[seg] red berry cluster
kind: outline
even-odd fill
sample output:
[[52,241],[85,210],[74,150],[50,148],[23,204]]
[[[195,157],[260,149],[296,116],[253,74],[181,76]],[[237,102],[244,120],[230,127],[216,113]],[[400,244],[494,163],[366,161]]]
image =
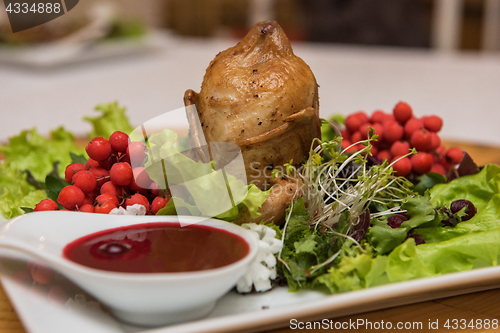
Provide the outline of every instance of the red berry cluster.
[[[75,163],[68,165],[65,170],[65,179],[68,184],[59,193],[57,201],[65,210],[107,214],[115,208],[139,204],[145,206],[147,214],[155,214],[166,205],[169,200],[164,192],[158,190],[158,184],[151,180],[142,163],[147,155],[147,147],[143,142],[135,141],[130,142],[128,134],[117,131],[112,134],[108,140],[101,137],[93,138],[85,148],[89,158],[85,164]],[[45,199],[36,205],[34,211],[59,210],[58,204],[50,199]],[[132,155],[134,163],[130,164]]]
[[[370,117],[362,111],[349,115],[345,122],[345,128],[341,131],[343,139],[342,145],[344,149],[359,141],[367,139],[369,127],[373,128],[374,133],[378,135],[378,141],[372,142],[373,146],[371,152],[374,156],[378,156],[381,160],[396,161],[393,168],[398,176],[421,175],[430,172],[434,172],[444,175],[462,161],[464,151],[455,147],[447,149],[443,146],[437,133],[442,129],[443,121],[439,116],[433,115],[417,118],[413,113],[411,106],[404,102],[399,102],[394,108],[392,114],[379,110],[374,111]],[[365,148],[361,144],[349,148],[348,153]],[[406,157],[400,158],[409,153],[412,148],[416,150],[417,154]]]

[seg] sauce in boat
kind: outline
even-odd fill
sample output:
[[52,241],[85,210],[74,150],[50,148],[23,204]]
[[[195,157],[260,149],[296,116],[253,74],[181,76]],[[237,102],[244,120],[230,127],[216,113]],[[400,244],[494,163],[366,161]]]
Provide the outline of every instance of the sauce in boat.
[[194,224],[182,227],[177,223],[156,222],[129,226],[106,230],[82,237],[68,244],[63,250],[63,257],[82,265],[97,269],[117,272],[138,273],[162,273],[199,271],[222,267],[233,263],[245,257],[249,252],[249,246],[244,239],[239,236],[223,230],[208,226]]

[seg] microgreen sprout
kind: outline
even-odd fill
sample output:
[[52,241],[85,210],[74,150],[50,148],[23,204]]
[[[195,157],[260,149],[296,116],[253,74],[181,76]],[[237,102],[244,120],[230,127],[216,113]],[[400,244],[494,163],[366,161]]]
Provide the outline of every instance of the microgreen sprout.
[[[321,225],[331,227],[337,223],[343,211],[349,210],[352,221],[356,221],[358,217],[372,202],[381,204],[388,207],[391,212],[391,207],[394,203],[401,202],[410,192],[411,183],[403,177],[394,176],[392,167],[399,159],[389,164],[386,160],[380,165],[368,166],[368,156],[372,147],[373,136],[365,140],[355,143],[336,154],[330,154],[331,159],[327,161],[320,157],[328,148],[330,152],[340,144],[337,140],[318,144],[312,151],[300,174],[300,180],[303,184],[303,193],[306,204],[312,217],[311,224],[316,226]],[[345,153],[353,146],[359,147],[359,143],[363,144],[363,148],[349,156]],[[412,151],[401,158],[416,153]]]
[[[301,189],[305,204],[311,218],[309,222],[311,227],[318,228],[324,232],[331,233],[333,237],[343,237],[343,241],[350,239],[355,245],[359,246],[358,241],[353,237],[359,226],[361,217],[371,219],[372,217],[392,214],[400,208],[400,204],[411,192],[412,185],[405,177],[397,177],[394,173],[392,166],[401,159],[417,152],[414,150],[390,163],[386,160],[380,165],[369,165],[368,158],[371,154],[372,142],[377,140],[377,136],[373,134],[373,129],[368,129],[368,139],[357,142],[343,149],[341,144],[342,138],[337,137],[330,141],[323,142],[317,138],[313,143],[309,157],[302,167],[293,174],[302,185]],[[347,210],[348,214],[348,225],[344,234],[334,230]],[[313,272],[334,261],[340,253],[340,249],[324,262],[314,266]],[[372,203],[376,203],[380,207],[387,207],[385,211],[375,213],[371,215],[367,209]],[[362,147],[361,149],[351,154],[346,153],[353,147]],[[290,215],[288,214],[283,233],[284,238]],[[287,171],[291,165],[287,165]],[[369,215],[362,217],[364,213]]]

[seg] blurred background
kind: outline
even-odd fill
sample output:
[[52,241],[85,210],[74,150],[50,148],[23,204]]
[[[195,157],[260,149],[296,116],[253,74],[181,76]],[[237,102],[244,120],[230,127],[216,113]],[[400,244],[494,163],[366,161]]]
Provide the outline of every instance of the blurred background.
[[[462,50],[498,49],[500,42],[500,5],[498,0],[141,0],[115,0],[110,2],[117,4],[122,17],[141,18],[148,26],[169,29],[182,36],[215,37],[230,37],[241,38],[255,22],[270,19],[277,20],[284,29],[291,40],[371,45],[385,45],[409,47],[455,48]],[[89,8],[103,0],[85,0],[79,6]]]
[[[147,27],[158,29],[167,29],[181,36],[188,36],[212,38],[242,37],[255,22],[270,19],[278,21],[291,40],[366,45],[376,45],[467,50],[498,49],[500,45],[500,1],[496,0],[141,0],[86,0],[79,3],[77,9],[69,12],[58,20],[68,22],[81,21],[83,13],[88,13],[95,5],[105,3],[113,4],[117,15],[123,19],[141,20]],[[0,21],[7,25],[6,12],[2,11]],[[8,35],[8,29],[4,29],[3,36]],[[43,26],[34,29],[43,30]],[[29,34],[28,30],[20,34]]]
[[10,29],[4,7],[0,3],[0,142],[24,129],[36,126],[44,135],[60,123],[77,134],[85,133],[89,126],[80,119],[90,113],[96,104],[115,101],[127,107],[131,122],[137,125],[168,111],[183,107],[182,97],[186,89],[199,90],[207,66],[217,53],[236,44],[256,22],[267,20],[277,20],[291,41],[295,51],[312,69],[320,86],[320,116],[325,117],[335,113],[347,114],[361,110],[371,112],[376,109],[390,110],[400,99],[409,102],[417,115],[438,114],[445,120],[442,136],[453,139],[500,145],[500,93],[500,0],[107,0],[82,0],[76,7],[63,16],[43,25],[14,34]]
[[218,36],[230,36],[241,37],[253,23],[265,19],[274,19],[278,21],[291,40],[371,45],[385,45],[411,47],[455,48],[462,50],[497,49],[499,45],[500,29],[499,21],[500,13],[498,1],[478,0],[251,0],[216,0],[212,1],[194,0],[170,0],[162,3],[165,13],[164,20],[156,20],[168,28],[182,35],[211,37]]

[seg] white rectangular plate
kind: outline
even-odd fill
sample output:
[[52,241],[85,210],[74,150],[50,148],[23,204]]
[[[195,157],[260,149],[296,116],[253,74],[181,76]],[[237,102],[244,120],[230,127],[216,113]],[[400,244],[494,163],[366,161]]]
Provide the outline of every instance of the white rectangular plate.
[[[68,301],[64,304],[51,301],[46,294],[50,285],[41,292],[33,288],[32,283],[21,283],[14,280],[12,267],[16,267],[16,271],[23,270],[27,272],[26,265],[27,257],[18,253],[2,250],[0,254],[2,264],[2,284],[26,329],[31,333],[56,332],[130,333],[135,332],[161,333],[200,332],[245,332],[289,326],[292,318],[302,321],[332,318],[435,299],[500,287],[500,266],[484,268],[423,279],[409,281],[329,296],[313,291],[290,293],[283,287],[264,293],[241,295],[234,292],[229,293],[219,301],[214,311],[206,319],[175,325],[149,329],[124,325],[112,318],[103,308],[97,307],[95,301],[62,276],[57,276],[52,284],[60,284],[68,293]],[[77,295],[84,295],[87,303],[75,301]]]

